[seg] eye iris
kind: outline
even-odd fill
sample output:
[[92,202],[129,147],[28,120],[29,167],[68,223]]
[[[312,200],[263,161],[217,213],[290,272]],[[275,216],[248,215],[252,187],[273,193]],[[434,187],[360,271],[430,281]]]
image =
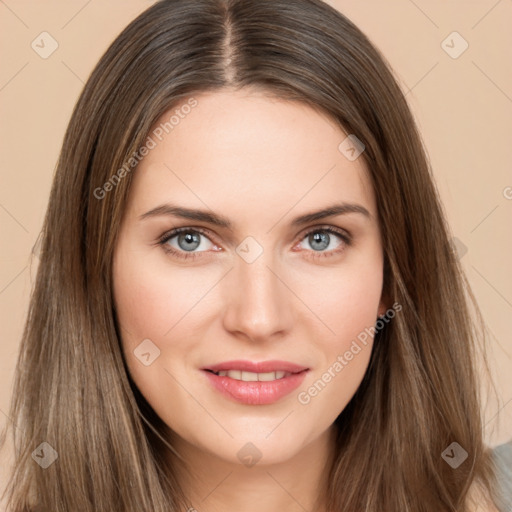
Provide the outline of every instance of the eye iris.
[[[199,235],[196,233],[189,232],[182,234],[178,235],[178,244],[180,248],[186,251],[190,251],[196,249],[199,245],[200,244]],[[181,243],[184,239],[187,243],[195,243],[198,244],[194,247],[183,247]]]
[[316,249],[322,250],[328,247],[330,239],[329,234],[322,232],[316,232],[316,233],[309,235],[309,241],[311,244],[313,248],[315,248],[315,244],[318,243],[320,244],[320,247],[317,246]]
[[[174,235],[177,237],[178,245],[184,252],[193,252],[200,244],[200,233],[196,231],[185,231]],[[330,238],[330,234],[328,231],[318,230],[320,231],[311,232],[308,236],[309,242],[315,251],[322,251],[329,246]],[[192,248],[189,244],[193,244]]]

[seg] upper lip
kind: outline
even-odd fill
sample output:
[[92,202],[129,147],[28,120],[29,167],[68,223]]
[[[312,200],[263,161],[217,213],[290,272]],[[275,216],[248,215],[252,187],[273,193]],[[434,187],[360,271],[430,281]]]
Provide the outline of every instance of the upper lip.
[[232,361],[227,361],[205,367],[202,370],[209,370],[215,372],[233,370],[237,370],[258,373],[263,373],[281,371],[292,373],[298,373],[308,369],[307,367],[287,361],[273,360],[254,362],[246,360],[234,360]]

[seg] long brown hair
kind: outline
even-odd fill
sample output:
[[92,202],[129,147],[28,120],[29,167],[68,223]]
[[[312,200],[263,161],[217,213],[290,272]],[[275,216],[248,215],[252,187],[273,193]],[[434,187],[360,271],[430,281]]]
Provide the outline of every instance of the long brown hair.
[[[164,425],[134,386],[124,361],[112,297],[112,256],[136,164],[126,165],[145,143],[153,125],[170,107],[191,99],[194,93],[252,86],[282,99],[303,102],[331,116],[347,134],[355,134],[365,145],[363,154],[376,195],[385,259],[384,295],[402,305],[402,311],[376,335],[370,363],[360,388],[335,422],[338,435],[327,487],[329,511],[377,512],[468,511],[468,490],[475,482],[495,497],[493,462],[484,443],[476,358],[485,358],[483,321],[450,242],[451,238],[426,155],[411,112],[387,62],[365,35],[343,15],[319,0],[161,0],[133,21],[111,45],[92,73],[76,105],[64,139],[43,228],[40,261],[17,364],[11,411],[15,460],[8,493],[11,510],[21,512],[37,505],[42,512],[133,511],[170,512],[188,506],[164,450],[172,449],[163,438]],[[44,441],[58,453],[58,460],[44,470],[32,461],[32,453]],[[468,453],[467,460],[455,469],[441,455],[454,441]]]

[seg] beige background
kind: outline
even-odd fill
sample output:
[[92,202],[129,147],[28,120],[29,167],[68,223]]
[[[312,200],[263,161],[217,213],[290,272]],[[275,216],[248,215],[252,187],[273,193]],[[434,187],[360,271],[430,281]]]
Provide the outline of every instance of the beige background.
[[[494,445],[512,438],[512,339],[510,333],[512,313],[512,274],[510,267],[512,248],[512,174],[511,170],[512,70],[510,51],[512,47],[512,0],[413,0],[330,0],[331,4],[353,20],[373,41],[392,65],[420,126],[450,223],[462,255],[462,261],[492,335],[491,361],[502,403],[491,403],[486,411],[488,442]],[[40,231],[62,138],[74,104],[91,70],[108,45],[126,24],[153,2],[138,0],[50,0],[42,2],[18,0],[0,0],[1,67],[0,72],[1,157],[0,174],[0,327],[0,428],[6,424],[14,368],[37,261],[30,267],[30,253]],[[32,42],[50,48],[50,36],[39,36],[46,30],[58,44],[57,50],[44,60],[31,46]],[[5,452],[0,467],[0,490],[7,458]],[[464,47],[464,40],[469,46],[459,57],[453,58]],[[501,421],[495,421],[499,410]]]

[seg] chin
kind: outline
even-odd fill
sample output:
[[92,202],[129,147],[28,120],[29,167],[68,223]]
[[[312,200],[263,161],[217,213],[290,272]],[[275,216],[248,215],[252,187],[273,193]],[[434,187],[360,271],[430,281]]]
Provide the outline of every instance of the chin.
[[279,464],[284,463],[298,456],[310,442],[321,435],[320,433],[314,434],[308,430],[304,424],[300,430],[297,425],[284,421],[282,425],[278,424],[286,417],[286,413],[280,419],[271,421],[273,426],[269,429],[266,422],[258,424],[253,418],[250,428],[246,425],[242,428],[238,424],[238,428],[234,425],[226,425],[227,430],[231,433],[233,437],[226,435],[204,438],[204,430],[195,440],[187,439],[197,449],[207,454],[230,464],[244,465],[248,467]]

